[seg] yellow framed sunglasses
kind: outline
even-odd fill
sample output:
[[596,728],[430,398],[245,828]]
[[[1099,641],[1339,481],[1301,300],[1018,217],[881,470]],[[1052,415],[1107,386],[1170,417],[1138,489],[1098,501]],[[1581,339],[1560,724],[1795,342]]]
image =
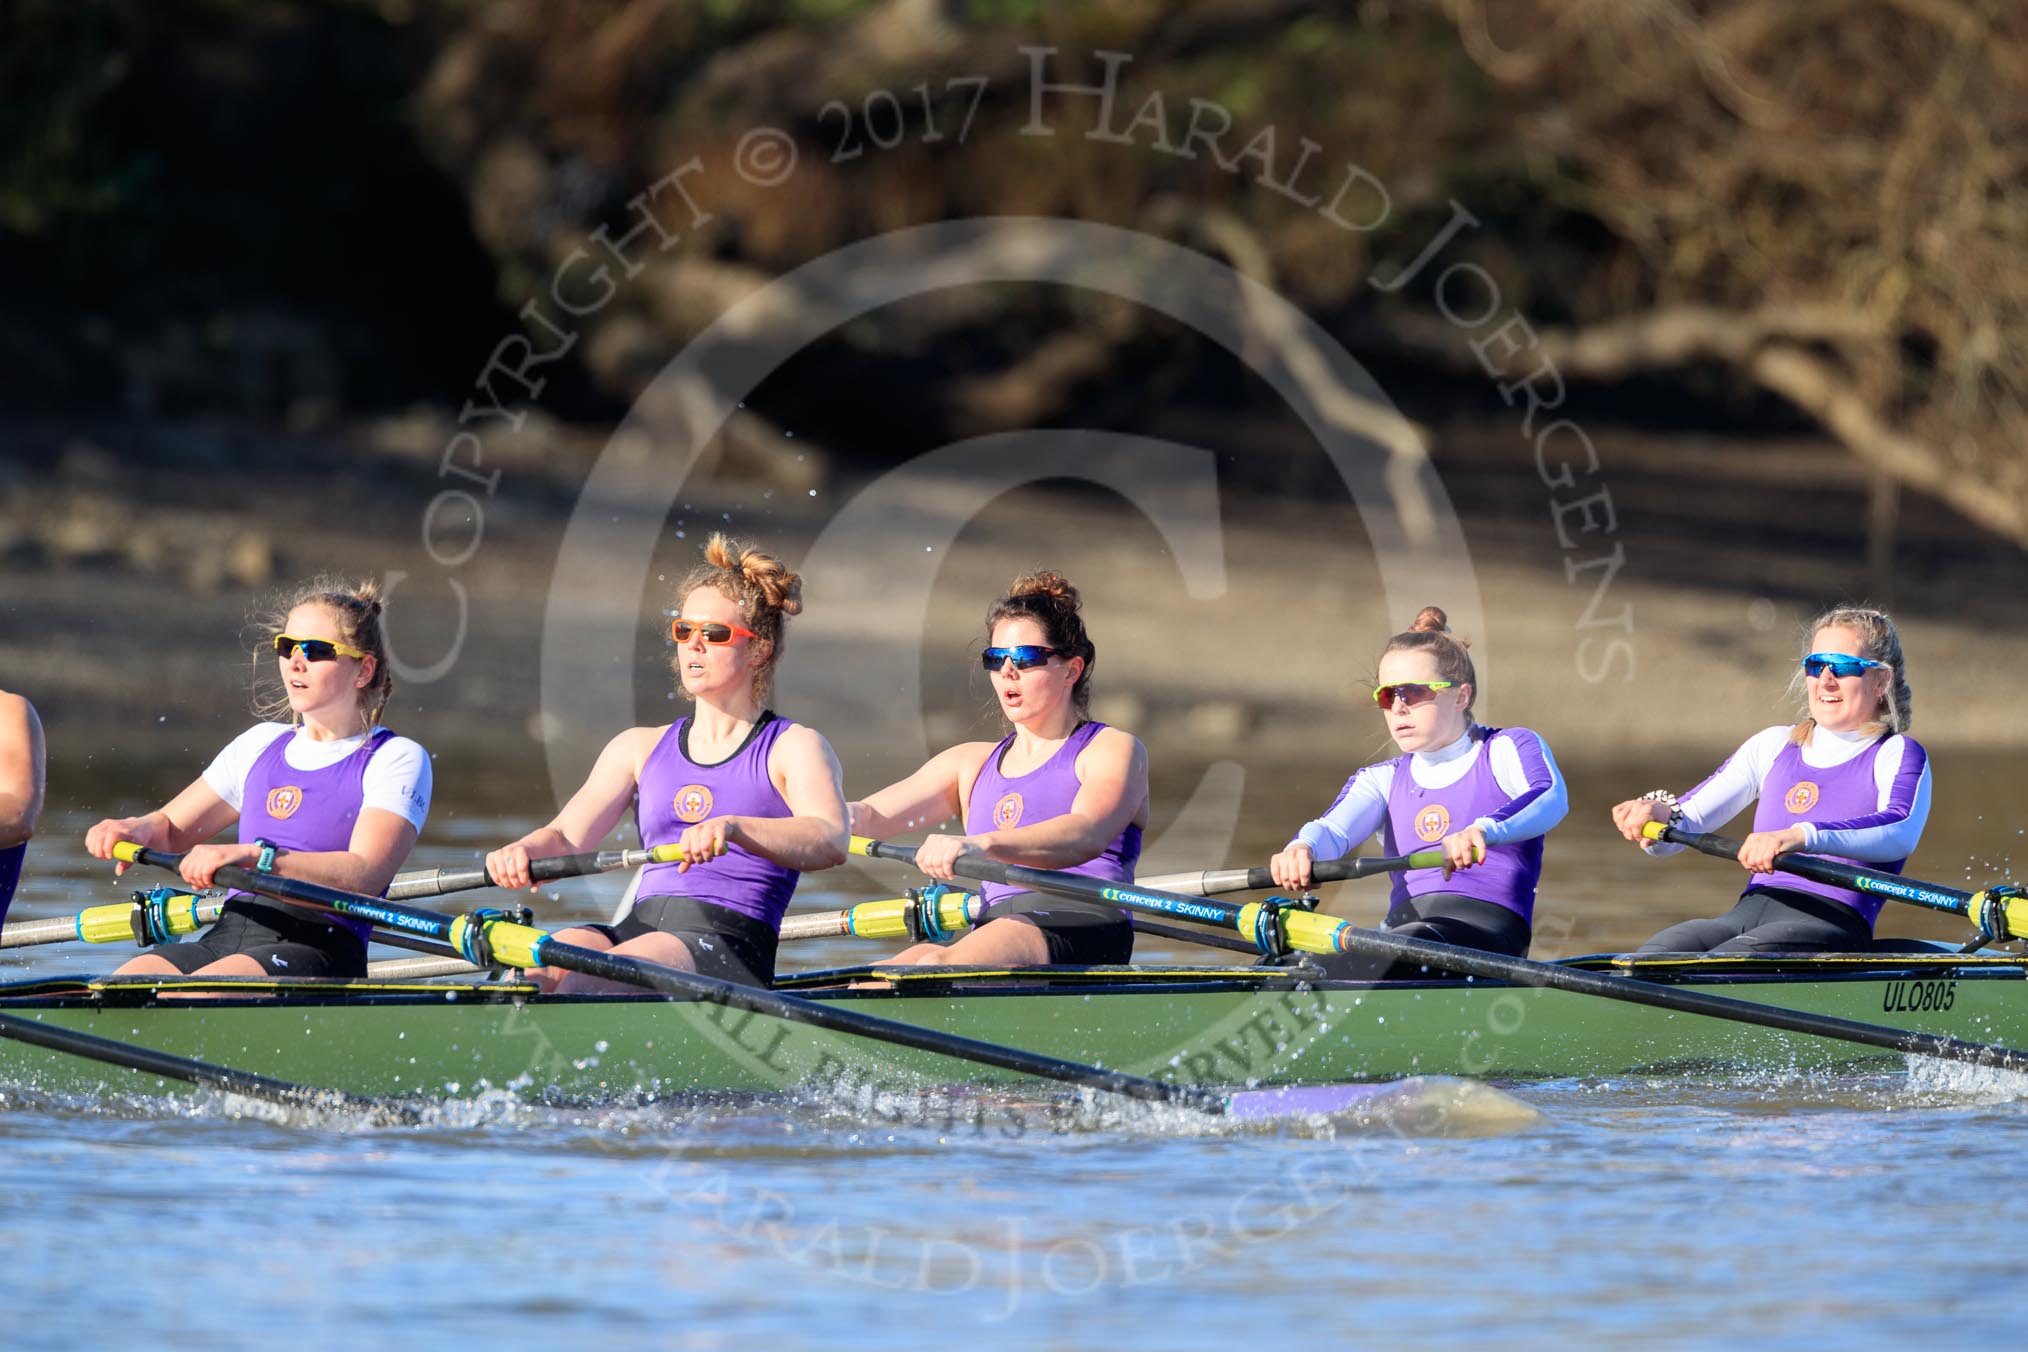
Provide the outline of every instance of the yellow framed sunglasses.
[[277,656],[287,659],[299,652],[311,663],[332,661],[341,656],[364,660],[372,654],[351,646],[324,639],[301,638],[279,633],[273,640],[272,645]]

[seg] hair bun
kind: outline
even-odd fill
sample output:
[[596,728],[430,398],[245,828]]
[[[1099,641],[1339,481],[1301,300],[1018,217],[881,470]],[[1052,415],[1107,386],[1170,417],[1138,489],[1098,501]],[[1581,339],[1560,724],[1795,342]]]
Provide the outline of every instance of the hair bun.
[[1447,615],[1441,608],[1434,606],[1425,606],[1418,613],[1407,632],[1440,634],[1448,637],[1461,648],[1469,649],[1471,640],[1454,634],[1449,627]]
[[1009,588],[1008,598],[1035,596],[1048,597],[1074,612],[1081,606],[1079,590],[1062,575],[1051,569],[1017,576]]

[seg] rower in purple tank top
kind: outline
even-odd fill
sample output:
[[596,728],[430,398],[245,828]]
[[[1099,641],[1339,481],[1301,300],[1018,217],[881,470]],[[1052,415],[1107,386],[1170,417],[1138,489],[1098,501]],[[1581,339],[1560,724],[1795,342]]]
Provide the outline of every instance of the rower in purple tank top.
[[[236,737],[193,783],[162,808],[142,816],[101,821],[86,834],[87,849],[103,859],[121,839],[183,856],[182,877],[195,888],[211,887],[216,869],[229,865],[372,895],[383,893],[413,845],[427,816],[432,784],[430,761],[421,746],[378,725],[391,689],[377,587],[319,579],[300,589],[268,628],[280,690],[261,711],[289,714],[290,722],[260,722]],[[296,977],[365,976],[368,926],[250,892],[233,891],[214,925],[195,941],[160,946],[119,968],[121,974]],[[202,844],[237,820],[237,844]]]
[[41,726],[33,706],[22,696],[0,690],[0,921],[4,921],[17,885],[28,842],[37,828],[45,792],[45,750]]
[[[969,855],[1125,882],[1132,880],[1148,815],[1147,756],[1137,738],[1087,718],[1090,673],[1097,654],[1082,622],[1078,592],[1061,574],[1045,572],[1020,577],[988,613],[982,661],[1011,730],[1001,741],[964,743],[940,753],[914,774],[851,805],[853,833],[881,839],[937,825],[962,814],[964,834],[929,834],[916,849],[916,866],[933,878],[954,880],[953,863]],[[898,964],[1116,964],[1130,960],[1134,932],[1125,914],[1113,906],[1048,897],[986,882],[981,894],[990,904],[979,925],[947,946],[918,943],[887,961]]]
[[[1356,771],[1326,813],[1306,824],[1268,866],[1277,887],[1309,888],[1316,859],[1340,859],[1377,834],[1382,855],[1395,856],[1437,849],[1446,857],[1444,866],[1394,874],[1385,928],[1401,935],[1524,957],[1532,936],[1532,914],[1543,861],[1543,836],[1567,814],[1567,792],[1553,757],[1541,736],[1525,728],[1495,729],[1476,724],[1470,716],[1478,685],[1466,642],[1451,637],[1443,611],[1426,606],[1409,630],[1391,637],[1380,658],[1374,699],[1401,756]],[[1334,977],[1373,976],[1370,962],[1348,955],[1332,955],[1316,960]]]
[[1883,898],[1782,873],[1780,856],[1799,850],[1898,874],[1917,845],[1930,808],[1931,780],[1924,748],[1907,735],[1913,704],[1900,641],[1892,620],[1881,611],[1840,607],[1821,616],[1811,625],[1799,679],[1806,695],[1805,715],[1798,724],[1768,727],[1747,740],[1715,773],[1680,798],[1664,789],[1616,805],[1612,818],[1622,834],[1656,856],[1678,853],[1682,845],[1648,843],[1640,832],[1650,822],[1668,822],[1695,832],[1716,831],[1750,803],[1756,803],[1753,827],[1737,857],[1752,876],[1734,909],[1722,918],[1687,920],[1656,933],[1639,951],[1729,953],[1867,951]]
[[[682,860],[644,869],[632,909],[615,924],[579,926],[559,931],[558,940],[750,985],[771,984],[781,921],[802,872],[835,866],[846,858],[846,812],[837,757],[821,734],[770,712],[765,702],[785,638],[785,620],[801,610],[801,579],[772,556],[716,534],[705,548],[705,560],[681,585],[681,612],[670,627],[677,649],[673,667],[696,711],[672,725],[631,728],[610,740],[585,783],[551,822],[487,856],[488,872],[502,886],[531,886],[529,860],[597,849],[632,803],[643,847],[678,846]],[[576,973],[546,969],[529,974],[543,988],[573,994],[634,989]]]

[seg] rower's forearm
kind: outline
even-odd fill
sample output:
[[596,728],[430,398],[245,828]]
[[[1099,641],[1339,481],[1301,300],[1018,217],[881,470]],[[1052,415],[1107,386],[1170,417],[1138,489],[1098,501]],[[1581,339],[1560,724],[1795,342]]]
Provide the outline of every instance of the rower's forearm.
[[379,896],[390,884],[401,862],[370,860],[348,851],[324,852],[296,852],[283,850],[277,856],[274,870],[292,878],[369,896]]
[[1001,862],[1032,868],[1059,869],[1086,862],[1100,854],[1117,834],[1107,835],[1100,823],[1066,817],[1061,817],[1032,826],[987,833],[975,838],[983,841],[987,854]]
[[837,866],[847,860],[847,832],[834,824],[811,818],[737,818],[736,835],[746,848],[784,867],[801,872],[819,871]]

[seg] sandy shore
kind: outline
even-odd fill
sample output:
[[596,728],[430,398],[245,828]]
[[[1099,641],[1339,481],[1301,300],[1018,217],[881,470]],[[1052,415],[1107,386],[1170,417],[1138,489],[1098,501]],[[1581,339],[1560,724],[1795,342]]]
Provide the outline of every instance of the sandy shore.
[[[545,739],[568,738],[560,763],[589,757],[594,727],[660,717],[667,688],[658,616],[705,533],[723,527],[776,546],[809,573],[809,610],[797,621],[778,702],[874,765],[904,764],[918,747],[985,730],[986,689],[971,660],[984,606],[1018,569],[1055,566],[1083,586],[1099,655],[1096,712],[1140,733],[1155,752],[1203,762],[1240,751],[1272,763],[1347,763],[1382,747],[1365,696],[1379,643],[1426,601],[1449,608],[1483,665],[1482,719],[1538,728],[1565,758],[1632,760],[1722,752],[1794,707],[1785,690],[1807,617],[1826,601],[1770,557],[1765,588],[1739,584],[1745,540],[1727,541],[1726,582],[1695,571],[1701,541],[1648,532],[1632,520],[1584,551],[1565,550],[1549,514],[1462,519],[1471,567],[1387,589],[1364,523],[1349,501],[1313,492],[1198,500],[1192,529],[1166,541],[1139,508],[1090,489],[1021,488],[986,500],[965,477],[706,474],[684,483],[667,518],[655,500],[671,487],[643,455],[615,495],[584,496],[567,464],[519,468],[478,505],[476,545],[458,500],[426,512],[448,484],[408,462],[334,463],[308,475],[159,473],[133,482],[90,462],[14,480],[0,537],[0,673],[41,707],[59,757],[212,748],[243,721],[247,680],[240,627],[260,588],[324,568],[405,578],[395,591],[393,631],[411,672],[436,665],[435,679],[403,681],[389,721],[437,746],[520,759]],[[1921,737],[1934,748],[2028,746],[2028,708],[1995,695],[1995,683],[2028,658],[2028,633],[1992,622],[1992,597],[1978,619],[1935,604],[1902,610]],[[570,651],[556,615],[621,641],[599,651]],[[1618,547],[1624,568],[1571,569]]]

